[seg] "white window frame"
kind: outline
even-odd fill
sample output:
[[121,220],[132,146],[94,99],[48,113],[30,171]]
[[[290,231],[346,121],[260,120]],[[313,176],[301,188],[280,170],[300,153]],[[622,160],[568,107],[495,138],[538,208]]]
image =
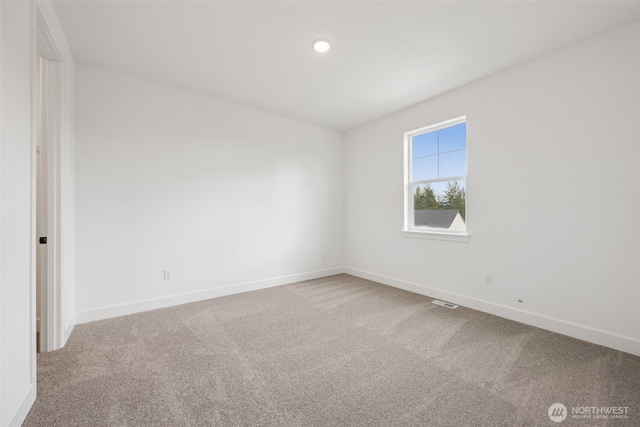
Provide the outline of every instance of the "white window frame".
[[[444,182],[464,179],[468,186],[468,172],[463,176],[438,179],[415,181],[411,181],[412,173],[412,138],[417,135],[435,131],[467,122],[466,116],[461,116],[456,118],[437,123],[432,125],[413,130],[404,134],[404,225],[402,233],[403,237],[416,238],[421,238],[450,241],[465,242],[469,241],[469,232],[468,225],[465,217],[465,230],[449,230],[425,227],[416,227],[414,224],[414,198],[412,188],[413,185],[423,183]],[[468,142],[466,149],[468,164]]]

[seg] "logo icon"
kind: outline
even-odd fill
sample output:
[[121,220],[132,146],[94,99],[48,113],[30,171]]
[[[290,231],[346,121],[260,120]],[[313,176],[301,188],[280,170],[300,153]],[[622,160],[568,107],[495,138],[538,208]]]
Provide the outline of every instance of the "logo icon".
[[562,403],[554,403],[549,407],[548,411],[548,415],[550,419],[554,422],[559,423],[565,420],[568,414],[567,409]]

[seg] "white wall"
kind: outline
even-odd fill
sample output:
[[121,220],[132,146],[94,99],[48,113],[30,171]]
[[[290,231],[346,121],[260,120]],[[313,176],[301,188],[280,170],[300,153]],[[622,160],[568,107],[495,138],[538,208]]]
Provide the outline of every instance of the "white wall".
[[[637,23],[579,43],[345,133],[345,255],[348,272],[451,301],[640,355],[639,196],[639,36]],[[403,133],[461,115],[468,118],[468,228],[472,236],[468,243],[402,238],[403,210]],[[483,285],[483,274],[494,273],[494,286]]]
[[35,398],[34,341],[32,334],[34,315],[31,269],[31,159],[32,105],[31,101],[32,5],[27,2],[0,2],[1,23],[0,106],[1,110],[0,157],[0,315],[0,426],[7,426],[24,416]]
[[[336,273],[342,265],[342,133],[246,108],[85,65],[77,65],[76,191],[76,303],[78,322],[82,322],[231,293]],[[174,280],[163,281],[163,269],[173,269]]]
[[61,143],[59,154],[64,161],[60,171],[63,181],[60,186],[60,200],[63,205],[60,232],[61,243],[60,302],[62,323],[67,335],[60,340],[63,345],[74,324],[73,289],[73,135],[74,131],[73,84],[74,63],[65,38],[51,4],[46,1],[26,2],[0,2],[1,57],[0,88],[1,129],[0,136],[0,237],[0,426],[20,425],[26,416],[36,396],[35,317],[35,143],[35,104],[34,94],[36,47],[36,12],[39,8],[44,24],[49,29],[52,40],[59,49],[64,64],[63,77]]

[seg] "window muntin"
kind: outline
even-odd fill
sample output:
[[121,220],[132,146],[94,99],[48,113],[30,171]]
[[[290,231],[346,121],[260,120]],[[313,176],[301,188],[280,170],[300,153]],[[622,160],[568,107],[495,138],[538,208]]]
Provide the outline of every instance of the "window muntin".
[[466,233],[466,163],[467,157],[466,117],[458,118],[416,130],[405,134],[405,166],[406,174],[405,231],[433,231],[441,233]]

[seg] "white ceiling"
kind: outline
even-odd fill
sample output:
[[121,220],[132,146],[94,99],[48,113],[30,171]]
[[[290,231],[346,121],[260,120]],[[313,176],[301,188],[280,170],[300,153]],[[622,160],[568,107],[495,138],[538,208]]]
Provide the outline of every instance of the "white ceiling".
[[[542,2],[501,1],[371,1],[255,1],[53,1],[76,61],[113,70],[243,105],[341,130],[346,130],[564,46],[638,19],[640,8],[639,1],[564,1]],[[311,40],[322,36],[333,40],[332,50],[325,54],[317,54],[311,48]]]

